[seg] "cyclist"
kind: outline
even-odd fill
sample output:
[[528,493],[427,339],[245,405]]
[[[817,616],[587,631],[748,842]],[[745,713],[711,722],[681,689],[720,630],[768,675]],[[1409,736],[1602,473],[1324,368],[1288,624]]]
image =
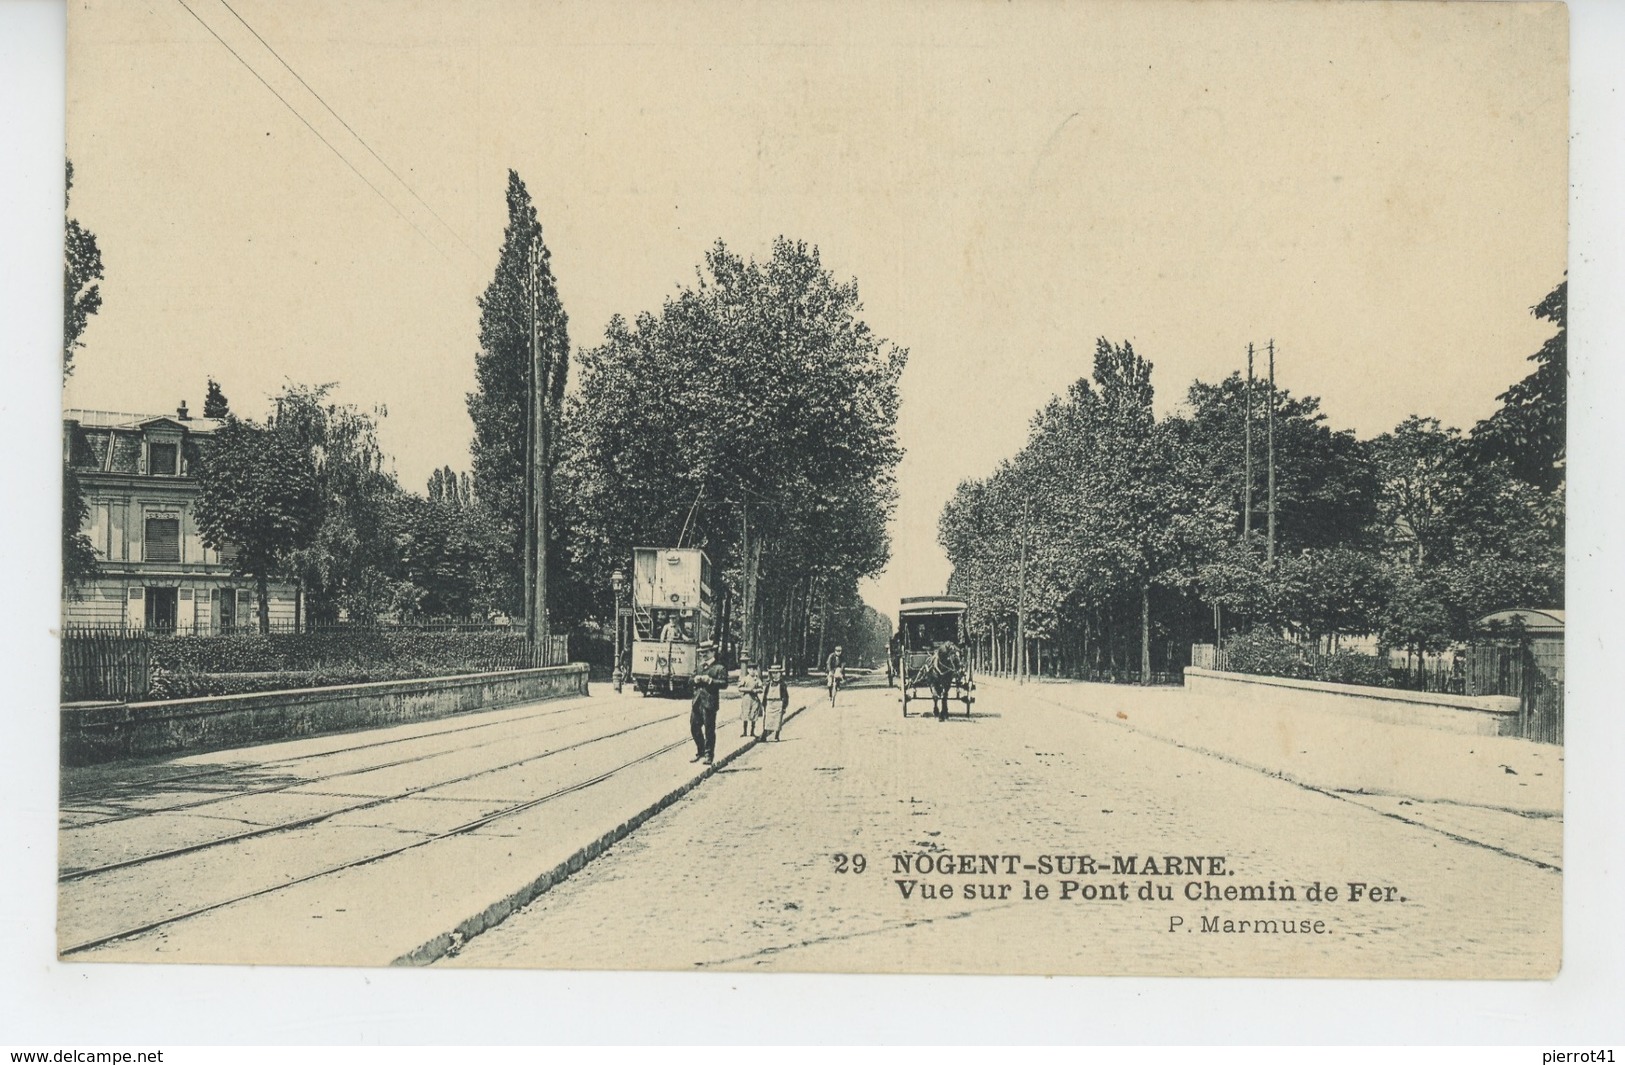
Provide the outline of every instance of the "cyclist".
[[844,670],[842,664],[842,647],[838,644],[826,660],[826,678],[831,706],[835,706],[837,690],[844,681]]

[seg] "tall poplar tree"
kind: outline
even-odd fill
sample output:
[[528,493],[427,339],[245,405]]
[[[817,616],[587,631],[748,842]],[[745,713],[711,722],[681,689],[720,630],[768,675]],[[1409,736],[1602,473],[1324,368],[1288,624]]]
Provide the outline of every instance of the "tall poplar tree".
[[[528,191],[518,174],[510,169],[506,195],[509,217],[494,277],[480,299],[480,350],[476,357],[477,389],[466,397],[475,432],[471,451],[475,490],[498,524],[500,541],[499,568],[507,576],[498,592],[501,606],[514,615],[522,610],[525,535],[527,422],[531,365],[531,304],[529,259],[533,245],[537,250],[536,322],[537,340],[546,374],[549,439],[558,441],[558,413],[566,385],[569,356],[567,318],[558,297],[540,222]],[[550,559],[557,557],[557,522],[553,517],[549,515],[548,551]]]

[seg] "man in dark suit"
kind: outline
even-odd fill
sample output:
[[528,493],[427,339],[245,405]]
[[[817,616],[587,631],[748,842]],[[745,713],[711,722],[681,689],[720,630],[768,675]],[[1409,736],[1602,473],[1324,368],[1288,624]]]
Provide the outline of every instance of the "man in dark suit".
[[708,765],[713,764],[716,739],[716,724],[720,693],[728,684],[726,669],[715,659],[715,644],[710,641],[699,644],[697,666],[693,681],[693,694],[691,706],[691,734],[697,749],[693,762],[703,761]]

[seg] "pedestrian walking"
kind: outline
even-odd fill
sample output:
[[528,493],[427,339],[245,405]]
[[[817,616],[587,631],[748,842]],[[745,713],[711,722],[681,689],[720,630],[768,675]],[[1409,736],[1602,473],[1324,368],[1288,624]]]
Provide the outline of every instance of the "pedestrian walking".
[[698,646],[699,663],[693,679],[693,693],[691,705],[691,734],[696,746],[695,762],[703,761],[708,765],[715,763],[716,723],[720,693],[727,685],[727,672],[715,657],[715,643],[706,640]]
[[741,697],[741,736],[754,736],[764,717],[765,703],[765,689],[760,673],[749,661],[747,657],[742,657],[739,685]]
[[787,683],[784,666],[771,666],[768,682],[763,691],[764,705],[770,698],[777,703],[776,711],[766,712],[764,707],[764,716],[762,734],[765,740],[770,734],[775,741],[779,739],[787,712],[789,699]]

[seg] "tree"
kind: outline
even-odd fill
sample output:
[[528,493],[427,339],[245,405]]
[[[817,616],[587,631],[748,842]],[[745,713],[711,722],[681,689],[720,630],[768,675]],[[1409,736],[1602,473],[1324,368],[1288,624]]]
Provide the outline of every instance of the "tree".
[[[102,301],[98,281],[104,278],[101,254],[94,234],[69,215],[66,220],[64,255],[64,317],[63,378],[70,376],[73,370],[72,361],[75,351],[83,346],[81,338],[90,316],[98,311]],[[65,206],[71,196],[73,181],[73,166],[70,159],[66,164]]]
[[1401,560],[1421,565],[1446,549],[1449,534],[1446,513],[1452,494],[1458,489],[1465,472],[1460,432],[1442,427],[1438,419],[1412,416],[1371,443],[1371,451],[1380,483],[1378,514],[1385,542],[1392,553]]
[[[1293,555],[1305,548],[1319,548],[1364,542],[1375,516],[1377,485],[1367,448],[1351,431],[1331,429],[1316,397],[1297,397],[1278,387],[1275,402],[1277,513],[1277,556]],[[1238,372],[1215,384],[1194,381],[1187,391],[1185,410],[1170,421],[1193,465],[1192,476],[1209,485],[1227,501],[1235,536],[1242,534],[1245,487],[1246,384]],[[1254,385],[1253,530],[1262,545],[1266,499],[1264,446],[1266,405]]]
[[1380,559],[1370,551],[1349,547],[1303,549],[1300,554],[1280,560],[1278,566],[1284,619],[1303,637],[1314,643],[1325,637],[1330,645],[1339,635],[1368,633],[1377,630],[1385,601],[1386,577]]
[[1154,598],[1178,597],[1194,580],[1199,562],[1225,535],[1225,516],[1209,485],[1197,472],[1183,438],[1171,425],[1157,423],[1152,410],[1151,366],[1126,342],[1117,346],[1101,338],[1096,344],[1093,380],[1082,378],[1035,416],[1026,447],[985,482],[965,482],[939,520],[939,538],[955,567],[951,588],[971,601],[971,624],[979,633],[1007,627],[1017,616],[1016,580],[1021,542],[1029,544],[1024,589],[1028,636],[1057,634],[1064,627],[1078,627],[1115,661],[1120,644],[1126,658],[1131,652],[1120,636],[1136,633],[1141,680],[1150,683]]
[[1448,593],[1436,569],[1405,563],[1391,563],[1388,568],[1387,581],[1389,590],[1379,616],[1382,646],[1406,648],[1417,656],[1419,668],[1426,652],[1444,650],[1458,628],[1450,607]]
[[235,545],[234,573],[253,578],[258,596],[260,632],[269,632],[269,581],[291,575],[293,552],[305,544],[320,520],[320,497],[312,454],[292,435],[246,421],[231,419],[216,432],[203,456],[196,516],[204,544],[219,552]]
[[1476,440],[1464,439],[1455,429],[1441,428],[1436,419],[1412,417],[1371,443],[1382,487],[1379,505],[1381,532],[1392,572],[1406,571],[1410,576],[1390,582],[1395,594],[1418,603],[1418,588],[1426,588],[1429,624],[1457,639],[1469,636],[1474,619],[1498,608],[1522,605],[1558,606],[1563,602],[1563,497],[1561,491],[1546,491],[1523,478],[1509,459],[1487,458]]
[[897,384],[908,353],[874,335],[863,321],[856,282],[839,283],[819,260],[817,249],[780,237],[765,261],[745,259],[718,242],[706,255],[695,284],[670,297],[658,312],[611,320],[602,344],[581,353],[580,392],[570,398],[565,427],[568,444],[559,470],[582,603],[602,604],[610,573],[639,544],[704,546],[738,602],[730,608],[740,637],[759,659],[800,652],[792,633],[807,634],[810,619],[856,604],[856,580],[880,571],[890,550],[885,527],[895,499]]
[[219,384],[212,377],[207,380],[207,390],[203,410],[203,417],[213,419],[225,419],[230,413],[228,399],[223,393]]
[[331,622],[343,616],[359,620],[415,610],[417,592],[404,580],[399,549],[401,509],[396,505],[401,492],[377,439],[377,421],[388,413],[381,406],[368,411],[330,399],[334,385],[306,386],[289,384],[275,402],[275,412],[267,424],[278,440],[302,451],[315,479],[316,509],[308,537],[290,549],[289,564],[305,595],[310,620]]
[[[103,279],[103,266],[95,235],[65,214],[63,378],[71,376],[73,354],[82,344],[81,337],[88,323],[89,316],[97,312],[102,303],[97,280]],[[85,580],[94,575],[97,555],[89,538],[82,530],[90,511],[71,460],[64,462],[62,512],[62,574],[64,593],[76,595]],[[73,167],[70,159],[66,164],[65,209],[71,195]]]
[[[1253,485],[1255,534],[1244,541],[1246,382],[1236,373],[1216,384],[1192,383],[1183,409],[1158,423],[1151,413],[1150,366],[1128,346],[1097,342],[1094,378],[1079,381],[1036,413],[1025,446],[985,479],[964,481],[941,513],[938,536],[954,567],[949,589],[970,601],[969,623],[1001,662],[1007,661],[1019,605],[1030,636],[1054,637],[1093,669],[1131,657],[1127,635],[1137,629],[1141,674],[1147,673],[1154,629],[1172,639],[1215,628],[1253,633],[1261,648],[1377,631],[1386,643],[1423,653],[1467,634],[1473,619],[1501,606],[1561,605],[1563,572],[1562,389],[1564,290],[1561,285],[1535,311],[1560,329],[1535,358],[1541,367],[1503,396],[1504,406],[1466,441],[1433,418],[1413,417],[1372,442],[1329,427],[1316,399],[1279,391],[1273,396],[1278,522],[1273,563],[1263,548],[1264,485]],[[1023,602],[1017,603],[1018,548],[1027,543]],[[1255,399],[1254,434],[1263,436],[1266,404]]]
[[[509,170],[507,192],[508,220],[495,274],[480,299],[480,350],[475,359],[477,389],[466,398],[475,433],[471,449],[474,484],[502,532],[501,570],[505,578],[501,592],[502,608],[514,615],[522,613],[527,491],[530,385],[532,358],[530,260],[536,257],[536,340],[546,375],[547,421],[544,440],[558,439],[558,413],[565,391],[570,351],[566,315],[559,300],[542,231],[531,197],[517,173]],[[551,555],[557,555],[559,523],[550,507],[546,541]],[[544,492],[550,483],[552,453],[543,472]]]
[[71,596],[78,596],[85,581],[94,576],[98,557],[90,538],[82,530],[89,517],[90,509],[84,498],[77,472],[72,463],[64,464],[62,524],[62,571],[64,592]]
[[1564,600],[1564,500],[1561,491],[1545,492],[1518,476],[1507,462],[1496,462],[1485,465],[1467,464],[1459,482],[1447,500],[1444,519],[1449,538],[1437,558],[1437,578],[1452,609],[1452,632],[1458,639],[1467,637],[1476,618],[1498,609],[1517,606],[1562,607]]
[[1530,311],[1538,319],[1551,322],[1557,330],[1530,359],[1537,368],[1498,397],[1502,405],[1496,412],[1473,428],[1470,439],[1480,462],[1506,461],[1517,477],[1545,491],[1559,491],[1564,483],[1566,462],[1566,279]]
[[427,617],[468,619],[483,615],[493,607],[488,577],[492,561],[498,553],[497,532],[488,512],[472,494],[466,475],[461,478],[448,467],[434,471],[429,481],[427,497],[402,494],[399,505],[402,509],[400,546],[404,575],[421,594],[415,609]]

